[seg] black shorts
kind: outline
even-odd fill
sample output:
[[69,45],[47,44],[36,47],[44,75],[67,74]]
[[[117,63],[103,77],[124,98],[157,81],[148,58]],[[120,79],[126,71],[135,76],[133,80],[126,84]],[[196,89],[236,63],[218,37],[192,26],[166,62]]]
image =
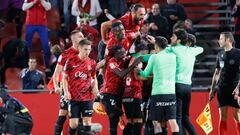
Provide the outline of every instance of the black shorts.
[[68,108],[69,110],[69,117],[72,118],[82,118],[79,116],[86,117],[92,117],[93,111],[93,102],[91,101],[70,101],[69,104]]
[[149,118],[150,120],[161,121],[165,121],[171,119],[176,119],[176,98],[175,94],[163,94],[161,95],[157,95],[151,96],[150,103],[150,109]]
[[235,100],[233,95],[232,94],[233,90],[237,87],[235,86],[221,86],[218,88],[217,95],[218,103],[218,107],[231,106],[231,107],[240,108],[237,102],[237,100]]
[[110,94],[102,94],[100,98],[101,98],[101,102],[102,102],[108,115],[109,116],[113,114],[121,116],[122,114],[122,101],[121,97],[116,95]]
[[132,98],[123,98],[122,102],[123,102],[125,112],[126,116],[128,119],[139,118],[143,118],[143,108],[142,99]]
[[68,110],[68,105],[69,101],[66,101],[64,98],[64,92],[63,90],[60,96],[60,109],[64,110]]

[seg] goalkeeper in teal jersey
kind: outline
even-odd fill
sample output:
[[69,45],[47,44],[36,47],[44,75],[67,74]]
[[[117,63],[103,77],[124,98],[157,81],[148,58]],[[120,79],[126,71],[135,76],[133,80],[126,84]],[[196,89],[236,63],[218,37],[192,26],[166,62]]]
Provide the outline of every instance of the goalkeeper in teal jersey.
[[171,47],[167,48],[170,50],[176,55],[176,87],[177,107],[177,120],[179,127],[179,128],[181,135],[186,135],[186,129],[190,135],[196,135],[197,133],[194,127],[189,118],[189,112],[191,97],[191,81],[195,60],[197,55],[201,54],[203,51],[203,47],[191,46],[196,43],[196,39],[194,35],[190,34],[188,34],[185,30],[181,29],[177,29],[179,30],[174,31],[172,36],[171,39]]
[[156,38],[149,36],[147,36],[150,42],[154,43],[155,47],[156,54],[152,54],[144,71],[140,71],[142,70],[136,68],[135,71],[142,77],[146,78],[149,76],[153,74],[153,80],[151,97],[150,104],[150,108],[149,119],[153,121],[155,134],[158,135],[162,134],[161,122],[163,122],[168,121],[171,127],[172,133],[174,135],[178,135],[179,133],[179,128],[176,121],[176,106],[175,85],[176,63],[176,58],[175,54],[167,50],[166,49],[168,42],[167,44],[167,40],[163,37],[156,37]]

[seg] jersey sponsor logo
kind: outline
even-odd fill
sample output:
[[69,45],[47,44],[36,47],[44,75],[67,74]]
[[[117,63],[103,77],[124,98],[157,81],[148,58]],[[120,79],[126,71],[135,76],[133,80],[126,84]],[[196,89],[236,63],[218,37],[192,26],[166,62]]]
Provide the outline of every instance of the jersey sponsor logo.
[[78,71],[75,73],[75,77],[82,78],[83,80],[87,80],[87,74],[84,73],[80,71]]
[[176,104],[176,101],[171,101],[173,102],[156,102],[156,106],[171,106]]

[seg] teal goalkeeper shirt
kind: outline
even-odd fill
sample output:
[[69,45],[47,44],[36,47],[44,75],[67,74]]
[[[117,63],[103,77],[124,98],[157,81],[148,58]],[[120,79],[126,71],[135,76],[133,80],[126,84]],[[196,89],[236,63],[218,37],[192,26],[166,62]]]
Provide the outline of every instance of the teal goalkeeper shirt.
[[193,71],[195,60],[197,55],[201,54],[203,52],[203,48],[201,47],[192,47],[186,46],[179,44],[175,45],[177,46],[173,46],[167,49],[171,49],[176,56],[176,65],[177,63],[176,72],[176,83],[180,83],[184,84],[191,85],[192,81],[191,79]]
[[153,78],[152,91],[151,95],[168,94],[175,94],[175,83],[176,65],[176,57],[174,53],[170,52],[165,49],[156,54],[152,54],[149,59],[148,63],[144,71],[140,71],[140,75],[145,78],[149,77],[152,73],[153,74]]

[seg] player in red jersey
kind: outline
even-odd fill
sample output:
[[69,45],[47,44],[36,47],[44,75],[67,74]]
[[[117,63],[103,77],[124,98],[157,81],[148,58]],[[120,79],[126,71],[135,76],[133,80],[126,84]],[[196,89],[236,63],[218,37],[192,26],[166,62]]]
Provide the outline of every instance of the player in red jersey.
[[64,98],[69,101],[69,114],[70,118],[69,123],[69,133],[70,135],[74,135],[78,125],[80,116],[82,116],[83,121],[84,135],[90,135],[91,133],[91,120],[93,112],[93,96],[96,96],[98,93],[98,89],[96,77],[96,64],[95,60],[89,58],[89,55],[91,51],[91,44],[92,44],[89,40],[85,39],[84,39],[79,42],[79,55],[74,56],[68,59],[65,65],[64,70],[63,80]]
[[[126,13],[125,15],[118,19],[122,22],[125,29],[127,33],[133,37],[136,37],[136,35],[139,31],[140,29],[143,25],[144,24],[143,21],[145,13],[145,9],[143,5],[139,4],[136,4],[132,7],[131,12]],[[103,39],[104,43],[107,43],[109,39],[108,35],[108,31],[111,29],[112,23],[116,21],[117,20],[111,20],[113,21],[109,21],[102,23],[101,28],[101,35]]]
[[[124,84],[125,90],[124,90],[122,102],[123,102],[125,113],[128,120],[128,122],[123,131],[123,135],[127,135],[132,134],[137,135],[141,135],[143,119],[142,97],[142,81],[140,80],[144,79],[137,75],[137,73],[133,71],[129,72],[124,79]],[[129,66],[130,66],[136,61],[139,56],[146,54],[148,54],[148,47],[146,44],[140,43],[141,44],[137,44],[135,49],[137,53],[133,55],[130,61]],[[139,69],[140,68],[142,68],[142,63],[138,64]]]
[[112,47],[118,45],[122,45],[128,55],[128,53],[130,48],[134,40],[133,38],[132,38],[127,34],[126,33],[123,25],[121,21],[117,21],[113,23],[112,24],[112,30],[111,28],[112,35],[111,35],[109,40],[106,46],[105,55],[106,60],[109,60],[107,59],[111,58],[112,53],[111,50]]
[[125,61],[126,53],[125,49],[120,45],[116,45],[118,46],[113,46],[112,49],[114,57],[110,58],[108,62],[107,61],[106,72],[104,79],[104,84],[101,90],[101,100],[104,106],[109,118],[110,127],[109,132],[110,130],[110,135],[116,135],[117,133],[117,127],[119,120],[119,118],[122,114],[122,110],[121,108],[122,104],[121,99],[122,101],[122,93],[123,89],[122,82],[123,77],[128,73],[142,60],[141,57],[136,60],[131,66],[126,69],[125,70],[123,66]]
[[54,135],[60,135],[62,131],[64,123],[66,119],[67,113],[68,115],[68,102],[64,100],[64,92],[62,91],[61,80],[59,80],[59,76],[61,76],[63,69],[64,64],[65,66],[66,61],[68,58],[73,56],[78,55],[79,51],[78,50],[79,43],[83,38],[84,37],[82,33],[78,30],[75,30],[71,32],[71,37],[70,35],[72,42],[73,46],[63,52],[59,57],[58,59],[58,63],[57,64],[52,78],[53,80],[55,91],[57,93],[61,93],[60,100],[60,106],[58,119],[55,125]]

